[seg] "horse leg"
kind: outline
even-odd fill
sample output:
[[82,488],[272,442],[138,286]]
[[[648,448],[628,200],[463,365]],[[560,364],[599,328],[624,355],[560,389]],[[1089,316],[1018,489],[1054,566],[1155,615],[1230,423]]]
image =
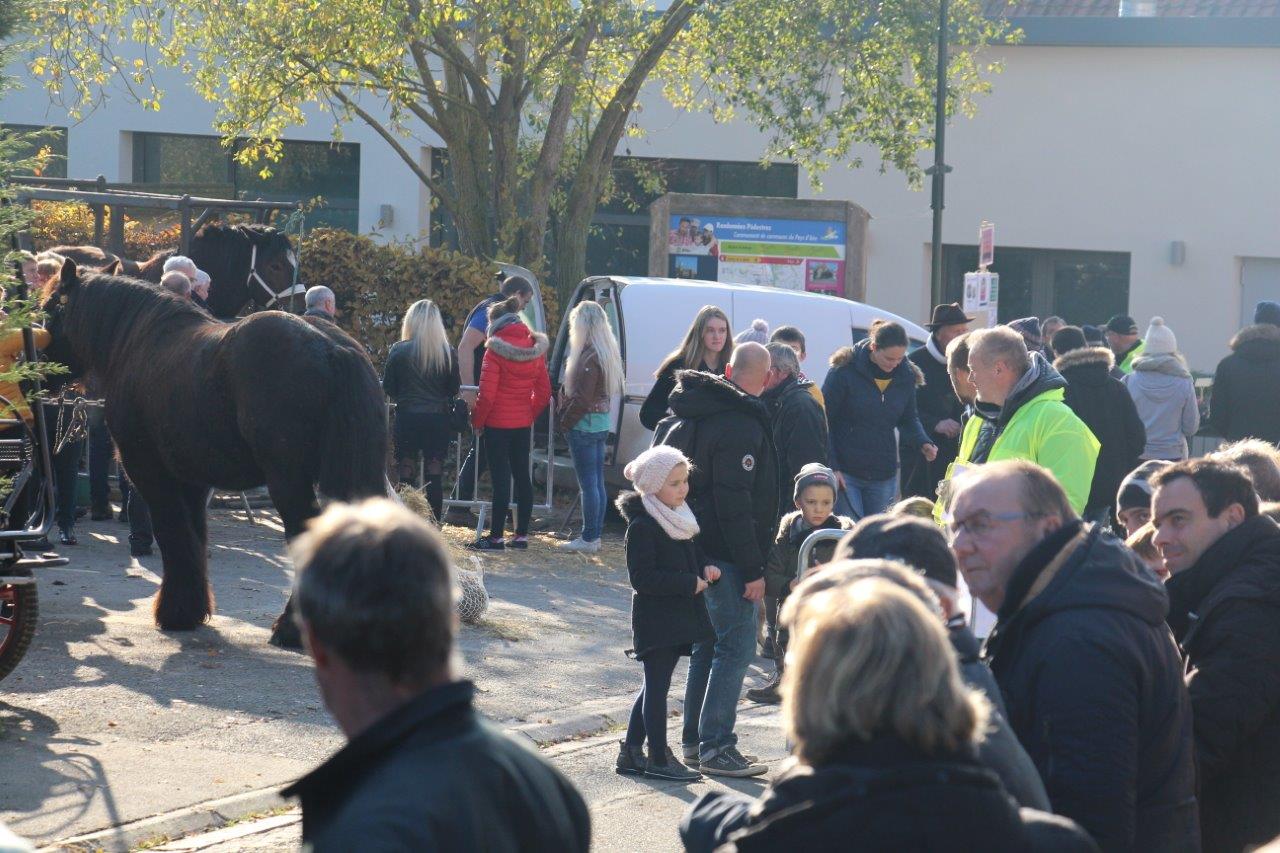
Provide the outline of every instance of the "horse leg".
[[[307,480],[282,480],[268,479],[268,491],[277,510],[281,516],[287,541],[290,541],[303,531],[308,520],[320,512],[313,485]],[[279,648],[299,649],[303,647],[301,635],[293,615],[294,604],[292,591],[281,615],[274,621],[269,642]]]
[[158,627],[164,630],[193,630],[206,621],[213,612],[214,600],[207,574],[206,529],[203,511],[196,515],[191,510],[192,495],[198,488],[181,482],[164,473],[137,466],[130,467],[126,460],[126,468],[132,481],[150,508],[155,539],[160,548],[163,565],[162,583],[154,601],[154,616]]

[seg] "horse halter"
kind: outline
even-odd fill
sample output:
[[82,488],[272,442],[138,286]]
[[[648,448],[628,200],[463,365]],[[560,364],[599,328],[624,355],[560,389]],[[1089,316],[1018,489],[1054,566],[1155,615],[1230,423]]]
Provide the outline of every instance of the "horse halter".
[[[257,244],[252,244],[249,272],[246,281],[246,286],[256,283],[269,297],[263,307],[270,308],[282,299],[305,293],[306,287],[299,283],[294,283],[278,292],[274,291],[266,282],[256,269]],[[292,256],[292,249],[289,253],[290,262],[294,265],[295,273],[297,269],[297,265]]]

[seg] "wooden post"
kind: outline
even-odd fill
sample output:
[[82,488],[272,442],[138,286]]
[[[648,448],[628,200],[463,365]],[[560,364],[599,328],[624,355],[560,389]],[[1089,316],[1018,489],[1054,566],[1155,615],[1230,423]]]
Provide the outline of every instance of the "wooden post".
[[124,228],[125,220],[125,208],[119,204],[112,204],[110,210],[107,244],[107,250],[121,257],[125,256]]
[[183,255],[187,254],[189,248],[191,236],[191,215],[190,198],[189,194],[184,194],[180,201],[180,234],[179,253]]
[[90,206],[93,212],[94,218],[93,244],[101,249],[103,245],[104,223],[104,206],[100,204],[95,204]]

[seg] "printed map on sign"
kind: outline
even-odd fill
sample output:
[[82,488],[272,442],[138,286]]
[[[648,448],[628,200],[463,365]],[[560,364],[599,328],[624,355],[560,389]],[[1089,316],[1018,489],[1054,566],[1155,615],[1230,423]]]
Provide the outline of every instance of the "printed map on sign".
[[670,217],[668,243],[669,275],[673,277],[761,285],[796,290],[843,293],[846,233],[844,222],[684,215],[677,214]]

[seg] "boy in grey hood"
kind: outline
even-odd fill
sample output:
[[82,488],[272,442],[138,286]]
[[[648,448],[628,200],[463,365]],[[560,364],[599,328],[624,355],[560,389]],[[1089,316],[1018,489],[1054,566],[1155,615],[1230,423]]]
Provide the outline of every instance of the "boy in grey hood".
[[1200,417],[1192,377],[1178,351],[1176,337],[1160,317],[1154,317],[1147,332],[1144,354],[1133,362],[1133,371],[1123,379],[1146,429],[1147,443],[1141,459],[1181,460],[1188,457],[1188,439],[1199,429]]

